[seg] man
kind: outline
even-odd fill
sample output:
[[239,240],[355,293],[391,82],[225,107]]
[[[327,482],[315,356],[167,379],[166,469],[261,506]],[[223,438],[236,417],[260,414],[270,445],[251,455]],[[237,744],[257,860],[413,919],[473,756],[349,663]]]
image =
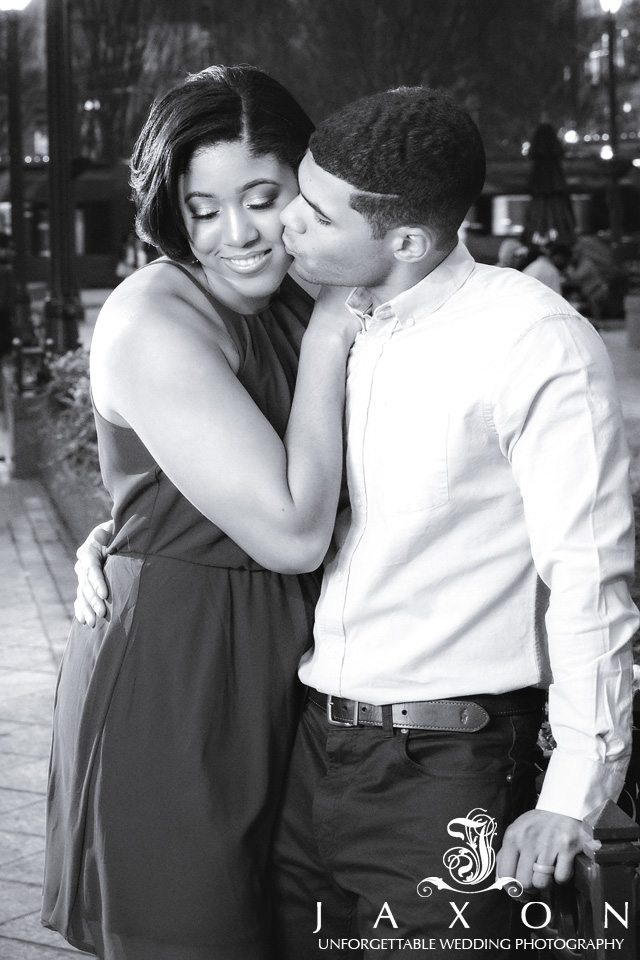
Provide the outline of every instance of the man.
[[[473,956],[505,956],[511,904],[495,877],[495,849],[501,843],[499,874],[538,889],[567,879],[583,839],[581,819],[622,787],[630,744],[631,657],[628,641],[638,621],[626,587],[634,565],[627,454],[610,365],[597,333],[561,298],[529,277],[475,263],[455,234],[483,185],[485,152],[474,122],[446,96],[423,88],[403,88],[353,103],[321,124],[299,169],[300,196],[284,211],[285,239],[302,279],[352,288],[346,301],[362,320],[348,368],[346,459],[351,511],[337,522],[337,552],[327,566],[316,618],[315,647],[304,656],[299,674],[310,689],[292,758],[273,860],[279,960],[306,960],[315,956],[399,956],[410,939],[414,955],[452,958],[470,951],[441,939],[475,937]],[[549,685],[550,717],[557,744],[535,811],[536,740],[545,688]]]
[[[593,328],[556,294],[523,275],[476,264],[455,236],[460,223],[483,186],[485,152],[473,121],[445,96],[422,88],[402,88],[352,103],[319,126],[299,171],[300,196],[284,211],[285,241],[302,279],[353,288],[346,301],[363,322],[349,361],[347,401],[347,472],[352,515],[337,525],[337,553],[326,569],[316,617],[314,648],[303,657],[299,676],[311,689],[294,750],[274,860],[280,918],[279,957],[297,960],[326,952],[317,937],[450,935],[497,939],[508,931],[508,897],[490,886],[493,842],[503,839],[498,872],[533,888],[567,880],[583,840],[581,819],[622,787],[629,748],[631,685],[630,639],[638,620],[626,587],[633,568],[632,517],[622,425],[607,353]],[[549,685],[550,721],[557,743],[536,808],[531,812],[539,688]],[[449,887],[421,900],[416,886],[426,877],[443,877]],[[456,956],[452,945],[428,949],[428,956]],[[503,956],[494,943],[473,955]]]

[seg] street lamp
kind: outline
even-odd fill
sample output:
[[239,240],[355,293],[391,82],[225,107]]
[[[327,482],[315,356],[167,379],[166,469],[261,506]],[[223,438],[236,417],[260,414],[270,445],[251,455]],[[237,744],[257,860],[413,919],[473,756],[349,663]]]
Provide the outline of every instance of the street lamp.
[[13,245],[14,327],[15,334],[30,339],[30,303],[26,280],[26,237],[24,207],[23,173],[24,157],[21,112],[21,94],[19,40],[19,13],[27,7],[30,0],[0,0],[0,10],[4,15],[6,26],[9,156],[11,216],[11,228]]
[[614,262],[619,263],[621,258],[622,216],[618,178],[619,167],[618,148],[617,86],[616,63],[616,15],[620,9],[622,0],[600,0],[600,5],[607,18],[608,54],[608,101],[609,145],[611,152],[608,160],[610,164],[609,193],[609,206],[611,249]]
[[72,188],[73,112],[71,88],[71,66],[69,8],[69,0],[46,0],[47,96],[47,104],[49,139],[49,211],[51,256],[50,267],[50,288],[45,304],[47,334],[53,344],[54,352],[61,353],[78,347],[78,321],[82,318],[83,312],[78,293],[75,266],[75,207]]

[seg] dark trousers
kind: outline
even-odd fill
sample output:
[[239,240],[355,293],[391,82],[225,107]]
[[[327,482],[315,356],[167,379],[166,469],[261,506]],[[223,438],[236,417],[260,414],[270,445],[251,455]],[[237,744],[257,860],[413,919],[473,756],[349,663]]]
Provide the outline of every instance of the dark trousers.
[[[298,730],[273,849],[276,960],[312,960],[318,958],[426,957],[443,960],[508,957],[503,945],[469,945],[469,940],[498,940],[510,937],[513,903],[503,890],[481,891],[494,882],[493,859],[507,824],[535,804],[536,744],[541,717],[539,712],[495,717],[478,733],[387,730],[379,728],[350,728],[331,725],[320,708],[308,700]],[[428,877],[441,878],[458,892],[430,884],[417,888]],[[317,934],[317,902],[322,902],[321,929]],[[399,941],[414,940],[409,952]]]

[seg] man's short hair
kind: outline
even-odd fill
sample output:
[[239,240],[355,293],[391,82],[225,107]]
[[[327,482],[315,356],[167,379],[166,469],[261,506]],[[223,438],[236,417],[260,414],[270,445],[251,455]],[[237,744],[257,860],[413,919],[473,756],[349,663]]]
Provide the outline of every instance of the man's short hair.
[[364,98],[349,104],[323,121],[311,137],[310,148],[314,161],[323,169],[355,187],[350,204],[370,222],[374,237],[382,237],[391,228],[406,225],[424,225],[433,228],[441,237],[453,237],[470,207],[481,192],[485,176],[485,153],[480,133],[470,116],[446,93],[424,87],[403,87]]

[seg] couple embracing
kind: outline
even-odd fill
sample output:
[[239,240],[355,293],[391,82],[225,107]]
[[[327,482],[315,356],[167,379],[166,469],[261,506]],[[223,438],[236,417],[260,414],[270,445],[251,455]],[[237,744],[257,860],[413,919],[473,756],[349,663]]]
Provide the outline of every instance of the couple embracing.
[[[510,901],[498,887],[480,897],[416,893],[422,877],[442,874],[450,822],[484,810],[495,832],[499,874],[536,889],[567,880],[583,840],[582,816],[621,790],[630,747],[631,637],[638,619],[627,589],[633,566],[633,531],[626,450],[610,364],[597,332],[559,296],[521,273],[475,264],[456,232],[482,188],[485,168],[483,143],[471,118],[444,94],[424,88],[399,88],[350,104],[315,129],[292,95],[264,73],[244,67],[210,67],[156,101],[133,153],[132,172],[139,234],[165,254],[124,281],[105,303],[92,340],[91,377],[103,478],[114,500],[113,519],[81,548],[76,616],[58,680],[50,777],[43,921],[79,948],[109,960],[303,960],[325,954],[315,933],[320,903],[323,937],[337,940],[370,933],[386,903],[402,936],[447,935],[455,902],[477,937],[499,938],[509,932]],[[556,748],[539,798],[535,793],[537,737],[546,691]],[[296,279],[323,287],[315,301]]]

